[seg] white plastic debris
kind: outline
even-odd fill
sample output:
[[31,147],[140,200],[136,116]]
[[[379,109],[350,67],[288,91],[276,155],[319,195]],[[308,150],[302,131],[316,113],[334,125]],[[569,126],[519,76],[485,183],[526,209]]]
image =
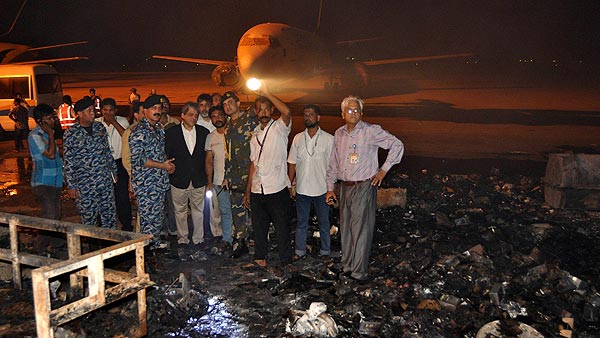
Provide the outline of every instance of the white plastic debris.
[[297,311],[297,314],[302,316],[298,318],[291,324],[289,318],[286,327],[286,331],[296,336],[305,335],[309,335],[319,337],[335,337],[338,333],[338,329],[334,320],[326,313],[327,305],[322,302],[313,302],[307,311]]

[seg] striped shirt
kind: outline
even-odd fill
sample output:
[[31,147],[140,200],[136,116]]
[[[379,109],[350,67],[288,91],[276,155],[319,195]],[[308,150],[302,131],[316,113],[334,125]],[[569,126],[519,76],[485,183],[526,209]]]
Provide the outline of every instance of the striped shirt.
[[381,169],[387,172],[394,165],[401,162],[404,151],[404,145],[400,140],[379,126],[370,124],[361,120],[350,133],[345,125],[337,129],[334,136],[334,147],[329,160],[329,164],[327,172],[327,191],[333,191],[336,180],[349,181],[362,181],[373,178],[379,170],[378,157],[378,147],[389,150],[386,160]]
[[31,186],[37,186],[42,185],[62,188],[63,184],[63,161],[59,154],[57,146],[55,144],[55,157],[51,159],[43,155],[43,152],[47,150],[49,143],[48,135],[43,131],[41,127],[38,126],[29,133],[28,142],[30,152],[33,162],[33,168],[31,180]]

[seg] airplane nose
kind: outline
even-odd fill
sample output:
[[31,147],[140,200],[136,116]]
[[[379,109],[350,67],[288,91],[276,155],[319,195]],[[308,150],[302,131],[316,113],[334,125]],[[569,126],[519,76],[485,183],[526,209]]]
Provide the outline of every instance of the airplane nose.
[[238,64],[240,72],[244,78],[249,78],[253,77],[260,78],[270,77],[274,67],[271,59],[266,48],[259,46],[240,46],[238,49]]

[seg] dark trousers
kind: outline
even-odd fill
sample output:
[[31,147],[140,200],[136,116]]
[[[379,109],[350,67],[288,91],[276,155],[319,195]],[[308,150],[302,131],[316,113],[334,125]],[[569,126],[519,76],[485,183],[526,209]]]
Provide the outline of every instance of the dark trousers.
[[[62,189],[63,188],[45,185],[32,186],[32,192],[36,199],[40,203],[41,211],[40,217],[53,220],[60,220],[61,214],[60,194]],[[33,247],[36,252],[40,253],[46,251],[51,243],[51,237],[47,236],[43,232],[38,232],[35,238]]]
[[61,189],[60,187],[56,187],[44,185],[38,185],[31,188],[33,193],[33,194],[40,204],[41,208],[41,217],[46,219],[59,220],[61,217],[61,212],[60,197]]
[[129,177],[127,172],[122,163],[121,159],[115,160],[117,167],[117,172],[118,176],[117,183],[113,185],[114,189],[115,200],[117,217],[122,226],[122,230],[127,231],[132,231],[132,217],[131,202],[129,196]]
[[254,259],[259,260],[263,260],[267,258],[268,244],[268,233],[270,222],[272,222],[274,226],[277,238],[279,256],[281,264],[287,264],[292,262],[292,251],[289,219],[290,197],[289,189],[287,187],[279,192],[271,194],[258,194],[252,193],[250,198],[251,206],[251,214],[254,231],[255,249]]
[[17,127],[14,131],[15,143],[15,150],[20,151],[24,149],[23,142],[23,140],[27,141],[28,134],[29,130],[27,129],[17,129]]

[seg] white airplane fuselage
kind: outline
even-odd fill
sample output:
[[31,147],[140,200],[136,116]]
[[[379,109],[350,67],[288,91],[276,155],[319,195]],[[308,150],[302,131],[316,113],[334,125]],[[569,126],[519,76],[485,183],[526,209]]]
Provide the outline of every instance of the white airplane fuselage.
[[324,47],[324,43],[312,33],[280,23],[263,23],[253,27],[244,33],[238,44],[237,51],[237,58],[240,75],[246,79],[254,77],[261,79],[278,79],[301,78],[313,75],[324,65],[330,64],[331,58]]

